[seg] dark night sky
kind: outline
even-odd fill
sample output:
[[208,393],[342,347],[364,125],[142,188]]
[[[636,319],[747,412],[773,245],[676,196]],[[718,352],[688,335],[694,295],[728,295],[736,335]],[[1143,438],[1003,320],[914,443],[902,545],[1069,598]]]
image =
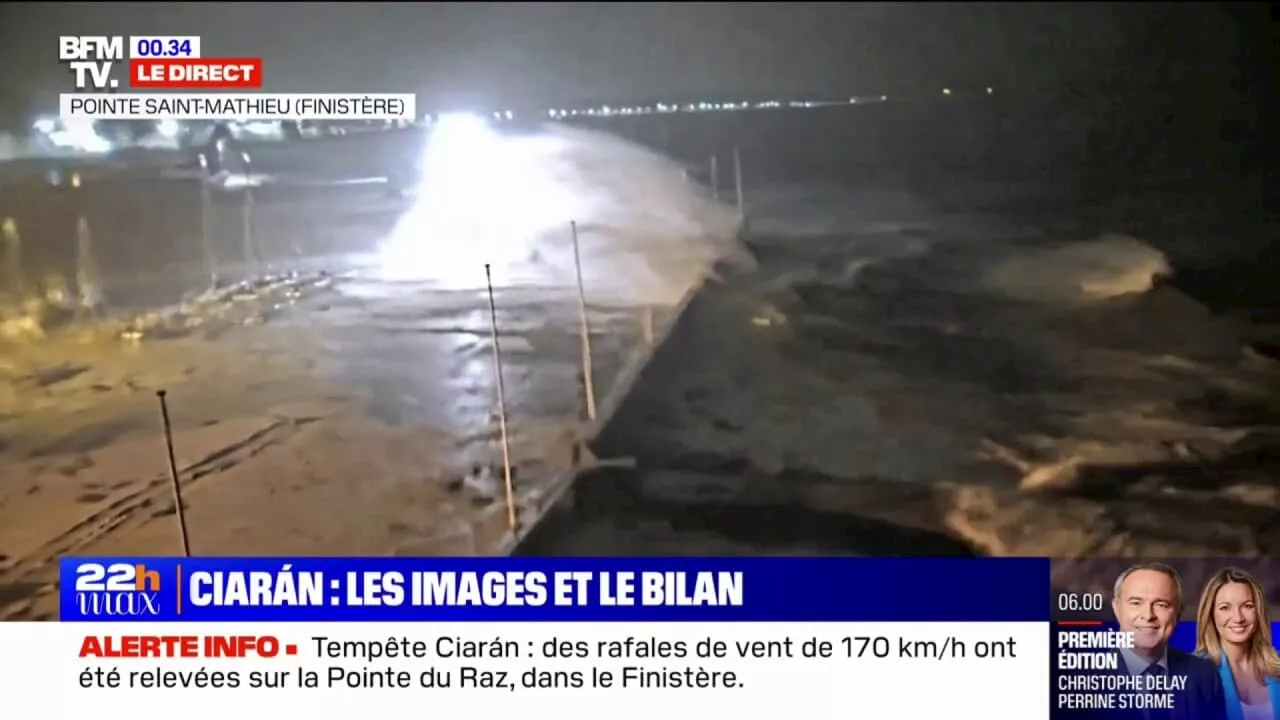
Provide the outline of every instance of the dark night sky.
[[1083,87],[1197,76],[1218,85],[1231,84],[1231,54],[1238,32],[1226,14],[1211,6],[1194,4],[1020,3],[466,3],[0,3],[0,110],[11,118],[51,107],[57,92],[69,89],[69,74],[55,63],[57,34],[177,34],[202,36],[204,56],[262,56],[268,89],[278,91],[421,92],[424,107],[549,105],[577,100],[810,92],[837,95],[951,86],[1044,88],[1070,82]]

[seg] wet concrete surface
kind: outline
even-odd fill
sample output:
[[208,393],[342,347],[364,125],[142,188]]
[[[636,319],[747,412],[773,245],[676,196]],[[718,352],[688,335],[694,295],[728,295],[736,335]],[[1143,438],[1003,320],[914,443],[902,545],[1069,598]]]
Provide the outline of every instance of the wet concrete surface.
[[[202,554],[298,553],[363,554],[486,554],[498,547],[506,531],[501,485],[461,486],[457,481],[475,465],[490,468],[489,477],[500,478],[503,454],[489,302],[484,295],[350,279],[335,279],[291,296],[288,307],[256,322],[209,334],[216,320],[130,347],[114,341],[92,349],[66,338],[81,360],[44,371],[45,382],[15,395],[0,431],[6,442],[0,474],[0,584],[16,597],[6,615],[30,618],[47,611],[58,556],[66,554],[162,554],[171,546],[172,502],[166,491],[154,393],[167,390],[194,546]],[[537,508],[547,487],[569,468],[574,434],[585,420],[580,369],[579,305],[572,290],[502,289],[495,295],[505,391],[507,440],[517,481],[515,503]],[[640,313],[632,308],[595,308],[588,314],[593,330],[593,374],[601,399],[609,392],[622,366],[644,343]]]

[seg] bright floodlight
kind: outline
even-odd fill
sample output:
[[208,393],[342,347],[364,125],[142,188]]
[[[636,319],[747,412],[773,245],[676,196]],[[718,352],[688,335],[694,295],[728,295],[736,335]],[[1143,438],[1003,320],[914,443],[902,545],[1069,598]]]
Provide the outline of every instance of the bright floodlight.
[[180,132],[180,126],[177,121],[170,119],[163,119],[157,122],[156,129],[159,134],[166,138],[174,138],[178,136]]
[[573,217],[574,193],[557,183],[536,145],[505,138],[480,117],[468,114],[446,114],[439,117],[430,132],[424,152],[421,177],[414,204],[402,218],[381,254],[383,276],[405,280],[429,280],[445,286],[474,287],[483,281],[483,265],[490,264],[496,281],[503,281],[507,269],[527,262],[539,237],[551,228],[565,228]]
[[[443,289],[483,289],[488,264],[496,287],[531,284],[564,289],[575,287],[580,267],[584,291],[596,299],[649,305],[672,304],[719,258],[746,259],[734,236],[738,224],[735,210],[707,200],[683,178],[681,166],[638,146],[603,134],[555,126],[505,136],[473,116],[445,116],[427,138],[420,185],[413,202],[381,250],[379,274],[383,280],[425,281]],[[569,221],[576,221],[578,243],[574,244]]]

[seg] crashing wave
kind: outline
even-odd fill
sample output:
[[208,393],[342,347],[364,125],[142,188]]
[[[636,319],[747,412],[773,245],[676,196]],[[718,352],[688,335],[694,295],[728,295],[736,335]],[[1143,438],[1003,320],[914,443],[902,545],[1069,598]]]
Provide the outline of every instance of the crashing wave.
[[985,273],[983,284],[988,289],[1016,299],[1035,302],[1075,302],[1092,301],[1146,293],[1171,272],[1169,261],[1163,253],[1138,239],[1121,235],[1106,235],[1092,240],[1026,252],[999,262]]

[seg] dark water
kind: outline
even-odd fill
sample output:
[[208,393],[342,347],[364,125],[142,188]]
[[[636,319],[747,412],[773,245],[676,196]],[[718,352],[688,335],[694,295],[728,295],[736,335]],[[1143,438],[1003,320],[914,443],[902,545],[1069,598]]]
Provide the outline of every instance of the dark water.
[[[529,554],[654,554],[747,553],[964,554],[980,550],[939,528],[930,489],[938,482],[1001,485],[1011,478],[968,460],[980,440],[1038,434],[1058,442],[1111,442],[1124,434],[1090,419],[1125,415],[1131,408],[1170,404],[1169,416],[1190,427],[1280,426],[1280,403],[1226,393],[1196,372],[1143,374],[1128,366],[1095,364],[1104,356],[1179,358],[1222,373],[1233,373],[1244,347],[1269,354],[1276,307],[1280,307],[1274,203],[1262,178],[1241,169],[1238,147],[1223,141],[1213,118],[1155,104],[1118,118],[1113,108],[1064,99],[1028,102],[985,100],[623,121],[609,127],[703,168],[715,153],[722,185],[730,184],[733,148],[742,158],[754,247],[764,276],[791,276],[772,285],[750,280],[714,290],[693,308],[613,424],[596,442],[599,454],[637,458],[640,474],[593,474],[584,479],[577,511],[557,516],[523,548]],[[1176,271],[1168,284],[1151,293],[1084,310],[1055,310],[954,290],[952,279],[976,262],[974,247],[1007,254],[1092,239],[1104,233],[1133,236],[1165,253]],[[1199,516],[1248,526],[1269,547],[1275,547],[1277,513],[1210,496],[1240,478],[1272,484],[1280,463],[1274,443],[1229,452],[1219,463],[1165,461],[1090,467],[1075,491],[1119,515],[1134,487],[1155,476],[1168,488],[1193,488],[1197,499],[1165,499],[1140,522],[1153,537],[1191,537],[1174,529]],[[750,325],[753,304],[767,303],[788,315],[789,327],[765,340],[728,329]],[[919,509],[918,523],[882,521],[893,504]],[[872,376],[892,375],[880,397],[867,398]],[[867,257],[877,262],[851,282],[850,264]]]

